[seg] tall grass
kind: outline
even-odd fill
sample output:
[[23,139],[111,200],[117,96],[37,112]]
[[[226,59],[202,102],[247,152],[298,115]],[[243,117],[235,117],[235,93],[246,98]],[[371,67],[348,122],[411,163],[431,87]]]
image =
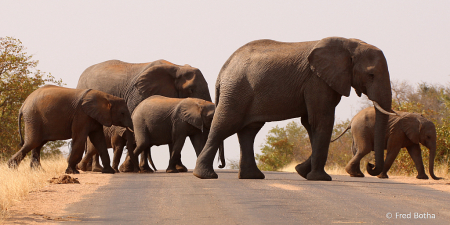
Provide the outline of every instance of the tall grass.
[[63,174],[67,166],[66,159],[62,156],[52,156],[41,160],[42,169],[30,169],[30,160],[28,156],[22,161],[18,169],[9,169],[5,161],[0,162],[0,221],[6,217],[8,212],[8,209],[19,201],[25,198],[31,191],[35,191],[49,184],[48,180],[56,176]]

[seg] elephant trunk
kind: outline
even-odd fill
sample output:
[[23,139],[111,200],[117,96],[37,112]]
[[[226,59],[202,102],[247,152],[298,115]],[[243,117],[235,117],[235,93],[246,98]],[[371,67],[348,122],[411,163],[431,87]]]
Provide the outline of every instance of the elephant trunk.
[[435,180],[438,180],[443,178],[437,177],[435,176],[434,171],[434,161],[436,154],[436,144],[434,144],[434,146],[429,147],[429,172],[431,177]]
[[[375,163],[375,167],[373,164],[369,163],[367,165],[367,171],[370,175],[375,176],[379,175],[382,171],[384,166],[384,159],[385,139],[386,131],[388,123],[389,115],[387,115],[377,109],[376,110],[374,138]],[[389,106],[381,106],[385,109],[390,109],[390,103]]]
[[221,163],[222,164],[217,167],[221,168],[224,168],[226,164],[225,162],[224,151],[224,145],[223,141],[222,141],[219,147],[219,159]]

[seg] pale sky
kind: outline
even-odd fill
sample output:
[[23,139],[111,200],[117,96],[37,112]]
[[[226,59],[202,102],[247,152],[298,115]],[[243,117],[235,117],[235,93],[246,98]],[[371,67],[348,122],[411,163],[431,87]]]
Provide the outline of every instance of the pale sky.
[[[40,61],[38,69],[61,79],[71,88],[75,88],[82,72],[91,65],[108,60],[117,59],[128,62],[138,63],[164,59],[177,64],[189,64],[200,69],[208,82],[212,99],[214,99],[214,85],[221,67],[231,54],[241,46],[251,41],[259,39],[271,39],[279,41],[294,42],[317,40],[331,36],[339,36],[349,38],[358,38],[383,50],[388,63],[391,80],[408,81],[414,85],[423,82],[448,85],[450,80],[450,1],[250,1],[65,1],[10,1],[0,0],[2,11],[0,15],[0,36],[10,36],[20,39],[34,59]],[[336,121],[344,120],[355,115],[360,108],[360,100],[352,90],[351,97],[343,97],[336,110]],[[168,146],[152,147],[152,155],[158,169],[163,170],[168,166]],[[227,159],[239,160],[239,146],[236,134],[225,141],[225,155]],[[276,125],[285,126],[288,121],[266,123],[255,139],[255,150],[258,154],[268,130]],[[189,169],[194,169],[196,157],[189,140],[182,151],[182,160]]]

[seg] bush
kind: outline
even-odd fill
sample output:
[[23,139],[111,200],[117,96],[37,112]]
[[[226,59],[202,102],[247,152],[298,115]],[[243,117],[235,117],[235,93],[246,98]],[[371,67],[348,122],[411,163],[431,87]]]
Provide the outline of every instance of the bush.
[[[22,44],[20,40],[10,37],[0,37],[0,128],[1,126],[0,135],[0,161],[4,160],[19,150],[18,144],[20,139],[18,133],[18,126],[17,119],[19,110],[26,97],[34,91],[45,84],[51,84],[62,85],[62,80],[57,80],[49,74],[46,74],[36,69],[38,62],[37,60],[32,60],[32,56],[25,52],[26,48]],[[45,146],[42,151],[48,154],[58,154],[61,152],[56,150],[66,142],[60,141],[55,143],[51,143]]]

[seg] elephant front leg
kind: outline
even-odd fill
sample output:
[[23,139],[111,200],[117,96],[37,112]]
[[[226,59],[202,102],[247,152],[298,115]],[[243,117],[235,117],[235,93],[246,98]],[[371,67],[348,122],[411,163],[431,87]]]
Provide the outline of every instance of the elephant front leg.
[[418,179],[429,179],[425,172],[422,158],[420,145],[418,144],[407,147],[407,149],[408,151],[415,164],[418,174],[416,177]]
[[172,146],[171,154],[168,167],[166,170],[167,173],[178,173],[177,164],[181,159],[181,151],[183,147],[186,137],[187,136],[182,136],[184,137],[178,137],[177,140],[175,140]]
[[395,160],[401,149],[401,142],[396,141],[397,139],[392,137],[390,138],[389,139],[387,145],[387,150],[386,157],[383,169],[381,173],[376,177],[380,178],[389,178],[387,174],[392,165]]
[[103,168],[101,172],[104,173],[109,173],[114,174],[115,172],[113,168],[111,166],[109,155],[107,151],[107,147],[102,128],[100,131],[100,129],[90,133],[89,136],[90,140],[94,146],[97,150],[102,160],[103,164]]
[[325,172],[324,168],[327,160],[329,146],[331,138],[333,125],[334,121],[334,112],[330,115],[323,115],[317,114],[312,117],[310,115],[309,117],[312,122],[311,128],[313,139],[312,145],[311,164],[311,172],[308,173],[306,177],[309,180],[317,180],[330,181],[333,179]]
[[[175,166],[179,173],[180,172],[186,172],[188,171],[187,167],[183,165],[181,159],[181,155],[177,155],[176,157],[175,155],[174,161],[176,161],[176,165]],[[173,149],[173,145],[171,144],[169,144],[169,149],[170,155],[172,155]]]
[[239,179],[264,179],[265,175],[258,169],[254,156],[254,140],[256,135],[265,123],[253,123],[248,125],[241,130],[237,133],[240,145],[240,151],[241,153],[239,173],[238,175]]
[[[77,166],[78,168],[79,169],[83,171],[92,171],[92,161],[93,157],[97,152],[97,151],[91,141],[88,139],[86,143],[86,154],[78,164]],[[90,167],[89,165],[90,162]]]
[[67,174],[79,174],[79,172],[76,168],[77,164],[82,160],[85,144],[86,138],[87,140],[87,135],[78,135],[77,137],[73,137],[72,140],[72,149],[68,157],[68,166],[65,172]]
[[120,161],[121,156],[122,156],[124,145],[115,145],[114,147],[113,145],[114,153],[112,165],[112,167],[116,173],[118,173],[120,172],[118,168]]

